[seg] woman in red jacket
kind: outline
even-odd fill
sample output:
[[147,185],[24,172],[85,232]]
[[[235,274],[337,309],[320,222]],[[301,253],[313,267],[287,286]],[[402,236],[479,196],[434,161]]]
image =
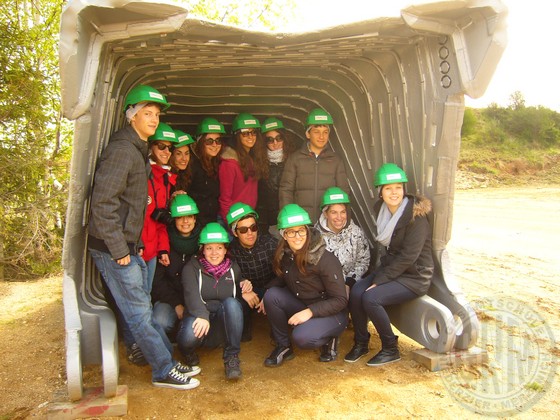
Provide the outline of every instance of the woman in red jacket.
[[226,216],[232,204],[239,202],[245,203],[253,208],[257,206],[258,186],[258,180],[268,177],[268,160],[265,145],[260,132],[260,123],[255,117],[246,113],[241,113],[234,119],[232,128],[234,135],[235,146],[224,149],[219,168],[220,191],[219,202],[219,213],[225,226]]
[[142,256],[148,267],[147,290],[149,294],[151,290],[157,261],[165,266],[169,265],[169,252],[170,248],[167,227],[171,219],[168,208],[172,188],[175,183],[176,175],[171,173],[168,165],[173,149],[173,145],[177,143],[176,134],[170,126],[160,122],[154,135],[148,138],[149,144],[149,155],[151,167],[151,172],[148,178],[148,199],[142,234],[143,250]]

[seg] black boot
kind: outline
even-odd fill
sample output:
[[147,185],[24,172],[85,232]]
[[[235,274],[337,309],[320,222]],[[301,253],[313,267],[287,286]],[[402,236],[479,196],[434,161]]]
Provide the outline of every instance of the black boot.
[[394,362],[400,360],[400,354],[398,348],[398,336],[393,336],[393,339],[382,340],[382,348],[380,352],[379,352],[367,362],[367,366],[379,366]]
[[321,346],[321,352],[319,360],[322,362],[330,362],[336,360],[338,352],[338,337],[334,337],[328,341],[325,345]]

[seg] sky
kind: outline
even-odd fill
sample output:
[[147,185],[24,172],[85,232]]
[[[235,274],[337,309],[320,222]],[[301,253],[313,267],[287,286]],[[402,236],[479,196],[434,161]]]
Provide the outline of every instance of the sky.
[[[560,112],[560,83],[555,76],[560,73],[560,54],[557,49],[560,38],[560,2],[556,0],[502,0],[509,10],[507,21],[508,29],[508,44],[489,85],[482,97],[476,100],[466,97],[466,105],[472,107],[485,107],[494,102],[501,106],[507,106],[510,102],[510,96],[516,91],[520,91],[525,99],[527,107],[541,105]],[[297,0],[296,17],[292,20],[288,30],[314,29],[349,22],[379,17],[400,17],[400,10],[408,5],[422,3],[427,1],[403,0],[343,0],[341,9],[334,9],[332,0]]]

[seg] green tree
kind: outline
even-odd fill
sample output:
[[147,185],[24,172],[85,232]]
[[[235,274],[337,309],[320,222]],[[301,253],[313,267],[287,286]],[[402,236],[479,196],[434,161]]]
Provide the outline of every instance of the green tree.
[[71,128],[61,117],[58,66],[58,36],[63,0],[5,0],[0,11],[0,166],[0,263],[0,277],[18,278],[42,276],[59,269],[67,191],[67,183]]
[[513,109],[514,110],[518,110],[524,108],[525,108],[525,99],[523,94],[519,91],[516,91],[510,95],[510,101],[509,108]]
[[189,10],[189,17],[196,17],[215,22],[257,30],[274,30],[290,20],[294,16],[295,4],[295,0],[261,0],[257,1],[221,0],[176,0],[174,1]]

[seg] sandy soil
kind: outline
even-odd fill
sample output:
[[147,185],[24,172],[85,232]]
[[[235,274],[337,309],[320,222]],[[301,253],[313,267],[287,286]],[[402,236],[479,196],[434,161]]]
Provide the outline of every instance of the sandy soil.
[[[318,352],[297,350],[295,359],[276,369],[265,369],[261,363],[271,350],[266,319],[256,319],[253,341],[243,344],[241,354],[243,377],[238,383],[225,382],[220,350],[201,351],[201,387],[184,392],[154,388],[150,383],[150,369],[133,366],[126,362],[122,347],[120,383],[129,386],[129,410],[127,418],[190,418],[203,419],[284,418],[297,419],[342,418],[353,419],[397,417],[446,418],[469,418],[481,416],[456,401],[456,393],[449,389],[450,376],[463,378],[462,387],[475,389],[475,379],[500,380],[503,374],[499,359],[500,345],[485,333],[479,344],[488,350],[490,362],[483,366],[456,369],[445,372],[431,372],[411,359],[411,352],[421,347],[413,341],[401,335],[401,362],[378,368],[367,368],[364,358],[354,365],[339,361],[325,364],[317,362]],[[536,403],[530,406],[520,406],[519,418],[557,418],[560,411],[560,388],[556,366],[560,355],[550,336],[560,337],[559,272],[558,243],[560,225],[556,220],[560,210],[560,188],[511,189],[482,189],[456,192],[454,230],[448,249],[453,263],[454,277],[469,301],[477,302],[484,298],[523,302],[525,310],[532,310],[544,320],[544,324],[531,323],[533,330],[546,326],[545,333],[535,338],[540,354],[527,356],[536,361],[548,358],[544,368],[553,373],[543,380],[520,385]],[[0,419],[45,417],[49,402],[65,390],[63,312],[59,277],[34,282],[6,282],[0,284],[0,358],[2,366],[0,373]],[[527,361],[518,349],[519,329],[500,324],[491,309],[476,305],[484,331],[505,331],[507,356]],[[85,367],[84,372],[85,386],[95,386],[101,384],[98,367]],[[352,345],[352,331],[345,331],[339,352],[344,355]],[[371,355],[379,349],[379,341],[374,335],[370,343]],[[496,392],[496,381],[493,389],[480,389],[481,394]]]

